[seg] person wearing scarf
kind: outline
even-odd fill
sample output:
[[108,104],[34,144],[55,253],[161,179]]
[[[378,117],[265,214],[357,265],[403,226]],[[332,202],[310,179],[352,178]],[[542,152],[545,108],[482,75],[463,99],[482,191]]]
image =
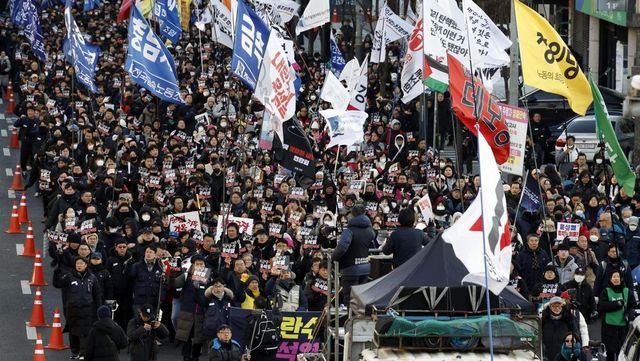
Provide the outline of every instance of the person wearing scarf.
[[588,359],[587,354],[582,351],[582,347],[578,337],[571,332],[570,332],[565,335],[564,340],[561,346],[560,352],[555,357],[554,361],[587,361]]

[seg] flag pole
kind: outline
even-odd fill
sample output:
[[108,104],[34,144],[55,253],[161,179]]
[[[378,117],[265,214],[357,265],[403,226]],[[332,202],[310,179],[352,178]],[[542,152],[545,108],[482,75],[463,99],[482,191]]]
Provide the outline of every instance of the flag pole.
[[[485,294],[487,305],[488,334],[489,340],[490,361],[494,361],[494,355],[493,332],[491,318],[491,306],[488,271],[487,258],[487,243],[486,245],[487,236],[484,224],[484,213],[481,216],[482,221],[483,247],[483,257],[485,289]],[[479,140],[482,134],[480,133],[477,95],[475,84],[474,73],[472,59],[472,52],[470,44],[470,36],[468,20],[468,16],[466,16],[466,8],[463,4],[463,10],[465,13],[465,23],[467,38],[467,46],[469,59],[470,77],[472,88],[474,108],[474,115],[476,132],[478,140],[477,144],[478,150],[478,155],[480,155],[480,142]],[[481,206],[481,209],[484,210],[484,202],[482,181],[482,177],[480,177],[480,189],[479,193]],[[480,170],[482,168],[482,157],[480,156],[478,158]]]

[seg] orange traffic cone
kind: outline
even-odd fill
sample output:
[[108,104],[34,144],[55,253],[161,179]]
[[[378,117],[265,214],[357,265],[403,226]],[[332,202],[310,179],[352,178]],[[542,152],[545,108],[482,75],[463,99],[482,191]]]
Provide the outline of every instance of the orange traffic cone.
[[34,257],[36,253],[34,239],[32,224],[33,223],[29,222],[26,236],[24,244],[22,256],[30,257]]
[[44,315],[44,311],[42,301],[42,296],[40,286],[36,290],[34,301],[31,314],[31,320],[26,324],[30,327],[48,327],[49,325],[45,323]]
[[331,22],[333,23],[337,23],[338,21],[337,10],[338,9],[334,8],[333,13],[331,18]]
[[34,353],[33,361],[46,361],[44,351],[42,337],[41,333],[37,333],[37,338]]
[[20,191],[24,190],[24,187],[22,181],[22,172],[21,167],[19,163],[17,163],[16,168],[14,172],[12,184],[10,188],[12,190],[16,191]]
[[7,87],[5,92],[4,93],[4,99],[8,101],[10,97],[10,93],[11,95],[13,92],[11,82]]
[[59,308],[57,306],[54,311],[54,316],[52,324],[51,333],[49,343],[45,348],[49,349],[62,350],[70,347],[64,344],[63,335],[63,331],[61,325]]
[[12,213],[11,215],[9,228],[6,232],[6,233],[13,234],[18,234],[22,233],[20,225],[18,211],[16,202],[14,200],[12,208]]
[[10,140],[9,148],[12,149],[19,149],[20,147],[19,141],[18,132],[17,128],[13,128]]
[[14,113],[15,108],[15,104],[14,95],[12,91],[9,95],[9,100],[7,108],[7,113]]
[[44,280],[44,277],[42,265],[42,259],[40,254],[40,250],[36,250],[33,272],[30,284],[32,286],[47,286],[47,284]]
[[19,222],[22,223],[29,223],[26,194],[27,193],[23,192],[20,200],[18,213],[19,215]]

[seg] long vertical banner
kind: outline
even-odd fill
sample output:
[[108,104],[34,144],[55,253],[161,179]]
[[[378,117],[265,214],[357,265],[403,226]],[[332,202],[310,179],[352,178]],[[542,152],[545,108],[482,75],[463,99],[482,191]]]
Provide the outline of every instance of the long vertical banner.
[[[276,353],[275,360],[290,361],[295,361],[298,354],[310,352],[319,352],[321,346],[319,338],[313,339],[313,334],[321,314],[320,312],[281,312],[282,318],[282,322],[280,326],[282,339]],[[243,344],[248,315],[253,311],[232,307],[229,310],[229,324],[232,330],[233,338],[241,344],[241,350],[245,350]]]
[[526,109],[521,108],[505,104],[499,103],[505,123],[508,129],[510,137],[510,150],[508,160],[499,166],[501,171],[512,174],[523,176],[526,140],[528,129],[528,114]]

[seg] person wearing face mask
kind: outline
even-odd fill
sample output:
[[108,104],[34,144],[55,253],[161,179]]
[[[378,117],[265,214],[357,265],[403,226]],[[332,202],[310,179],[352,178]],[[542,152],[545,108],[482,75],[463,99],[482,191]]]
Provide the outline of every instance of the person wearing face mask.
[[434,217],[436,225],[438,229],[444,229],[449,227],[451,222],[451,216],[448,210],[445,205],[446,199],[445,197],[439,197],[435,202],[434,213]]
[[570,298],[572,303],[582,315],[585,319],[587,323],[591,323],[592,318],[596,316],[596,303],[593,289],[586,281],[586,269],[580,266],[575,272],[571,281],[564,283],[564,288],[567,290],[563,292],[563,297]]
[[619,256],[619,250],[616,244],[611,244],[608,248],[606,260],[600,261],[600,267],[596,276],[594,287],[594,291],[596,295],[600,295],[603,290],[606,286],[608,281],[611,277],[612,274],[616,272],[620,274],[624,283],[628,285],[633,285],[631,274],[631,270],[627,261]]
[[69,208],[76,209],[79,205],[79,198],[72,180],[66,180],[62,182],[61,187],[62,190],[57,199],[53,201],[53,205],[49,209],[46,227],[48,230],[55,226],[58,221],[58,217],[61,213]]
[[429,240],[426,233],[414,228],[416,219],[415,212],[412,208],[404,208],[399,213],[398,220],[401,226],[392,232],[382,248],[382,252],[387,255],[393,254],[392,264],[395,269],[407,261],[413,256],[418,253],[421,248],[427,244]]
[[582,268],[586,270],[586,282],[592,287],[594,286],[596,274],[599,266],[598,261],[594,252],[590,248],[589,242],[587,236],[581,234],[576,242],[577,248],[575,255],[575,257],[579,265],[580,264]]
[[639,218],[635,216],[631,216],[628,221],[627,230],[625,237],[626,240],[625,245],[625,251],[624,253],[629,264],[630,269],[632,270],[636,268],[636,266],[640,265],[640,230],[638,230]]

